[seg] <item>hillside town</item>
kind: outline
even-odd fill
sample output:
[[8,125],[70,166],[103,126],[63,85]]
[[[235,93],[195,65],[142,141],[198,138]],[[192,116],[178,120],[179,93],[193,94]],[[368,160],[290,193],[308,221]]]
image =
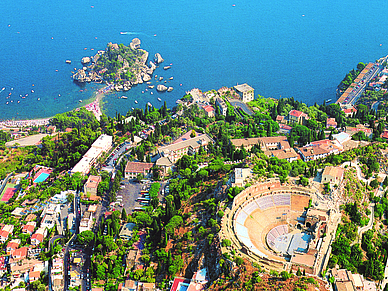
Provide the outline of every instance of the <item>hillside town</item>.
[[386,57],[374,63],[358,67],[358,73],[336,102],[309,106],[292,98],[272,99],[255,95],[255,89],[246,83],[204,92],[196,87],[188,92],[172,110],[166,107],[129,110],[126,116],[108,117],[102,114],[100,120],[84,108],[57,115],[50,119],[34,123],[22,122],[1,122],[0,175],[0,240],[2,247],[0,258],[0,289],[5,290],[123,290],[299,290],[387,290],[388,266],[386,250],[388,201],[387,196],[388,114],[382,106],[359,103],[373,90],[383,92],[382,103],[388,96],[384,87],[387,78]]

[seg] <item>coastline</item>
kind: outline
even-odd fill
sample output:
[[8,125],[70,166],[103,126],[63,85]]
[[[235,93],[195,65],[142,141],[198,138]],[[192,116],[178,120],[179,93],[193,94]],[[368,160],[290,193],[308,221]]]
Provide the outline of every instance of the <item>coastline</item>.
[[96,93],[96,94],[93,101],[83,106],[85,109],[93,113],[97,120],[100,120],[100,116],[102,115],[102,106],[100,106],[101,101],[104,96],[104,94],[102,90],[98,90]]
[[[30,119],[14,120],[8,120],[0,121],[0,130],[4,128],[20,127],[37,126],[48,125],[50,119],[54,117],[52,115],[51,117],[41,118]],[[104,96],[104,91],[103,93],[101,89],[95,92],[95,97],[89,98],[93,101],[72,110],[78,110],[83,107],[94,114],[98,121],[102,113],[102,106],[100,106],[100,102]]]

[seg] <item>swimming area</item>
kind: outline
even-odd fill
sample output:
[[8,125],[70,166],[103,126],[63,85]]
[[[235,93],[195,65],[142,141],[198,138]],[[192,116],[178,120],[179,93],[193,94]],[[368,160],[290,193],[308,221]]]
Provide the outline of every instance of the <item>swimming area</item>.
[[[165,100],[170,107],[190,89],[197,88],[204,90],[214,89],[246,82],[255,88],[255,93],[268,97],[292,97],[309,104],[322,103],[324,99],[335,98],[335,88],[349,70],[355,67],[359,61],[370,62],[388,54],[388,36],[380,32],[382,24],[377,15],[388,8],[388,2],[368,2],[368,14],[362,1],[327,1],[313,2],[306,0],[287,2],[262,0],[258,1],[170,1],[161,2],[151,0],[146,3],[115,0],[107,2],[103,0],[70,2],[15,0],[2,3],[2,17],[0,21],[1,52],[0,89],[5,88],[0,94],[0,120],[48,117],[77,107],[91,99],[94,92],[102,85],[90,84],[80,87],[71,81],[71,72],[80,67],[81,57],[94,55],[97,51],[105,48],[108,42],[129,44],[133,37],[141,38],[143,48],[150,52],[150,57],[159,51],[165,60],[164,66],[172,63],[172,69],[165,71],[160,67],[154,73],[165,78],[174,77],[168,84],[175,88],[171,93],[161,93],[146,91],[146,84],[135,87],[129,91],[106,95],[103,100],[105,112],[113,117],[117,111],[124,114],[132,107],[144,107],[147,101],[159,108]],[[64,63],[68,59],[73,60],[71,65]],[[122,94],[129,98],[121,99]]]

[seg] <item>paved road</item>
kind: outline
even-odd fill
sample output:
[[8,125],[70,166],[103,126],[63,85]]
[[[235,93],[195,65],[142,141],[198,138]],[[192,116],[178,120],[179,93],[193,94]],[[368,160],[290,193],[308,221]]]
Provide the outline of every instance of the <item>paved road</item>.
[[54,237],[49,240],[49,246],[48,244],[49,250],[51,245],[56,239],[62,238],[64,236],[62,235],[55,235]]
[[134,146],[135,145],[128,142],[123,142],[125,143],[120,144],[107,159],[105,163],[107,166],[105,167],[109,167],[114,168],[116,162],[123,153]]
[[229,100],[230,104],[236,108],[240,108],[247,114],[251,116],[255,113],[250,109],[248,105],[244,103],[239,100],[234,99],[230,99],[232,100]]
[[352,166],[356,167],[356,171],[358,179],[364,182],[365,183],[370,183],[370,181],[374,178],[372,177],[368,179],[366,179],[362,176],[362,172],[361,169],[359,165],[359,161],[357,158],[356,162],[344,162],[341,166],[343,169],[346,166]]

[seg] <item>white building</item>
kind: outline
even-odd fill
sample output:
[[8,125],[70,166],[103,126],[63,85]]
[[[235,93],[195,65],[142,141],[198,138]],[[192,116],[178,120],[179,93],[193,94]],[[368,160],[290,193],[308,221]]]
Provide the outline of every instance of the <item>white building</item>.
[[92,144],[91,148],[87,151],[83,157],[74,167],[71,171],[72,174],[79,172],[84,175],[88,174],[92,166],[95,165],[98,159],[101,155],[103,152],[107,152],[112,146],[113,141],[113,137],[108,135],[103,134]]
[[231,185],[234,187],[244,187],[248,179],[252,177],[253,173],[253,171],[249,168],[235,168],[234,173],[234,183]]
[[218,106],[220,110],[220,113],[224,116],[226,116],[227,112],[227,106],[225,102],[222,98],[218,97],[215,102],[216,106]]
[[85,211],[81,219],[79,227],[79,231],[80,233],[87,230],[91,230],[93,223],[93,216],[91,212],[87,211]]
[[244,103],[254,100],[254,89],[246,83],[244,84],[234,86],[234,88],[238,94],[239,94],[241,99]]

